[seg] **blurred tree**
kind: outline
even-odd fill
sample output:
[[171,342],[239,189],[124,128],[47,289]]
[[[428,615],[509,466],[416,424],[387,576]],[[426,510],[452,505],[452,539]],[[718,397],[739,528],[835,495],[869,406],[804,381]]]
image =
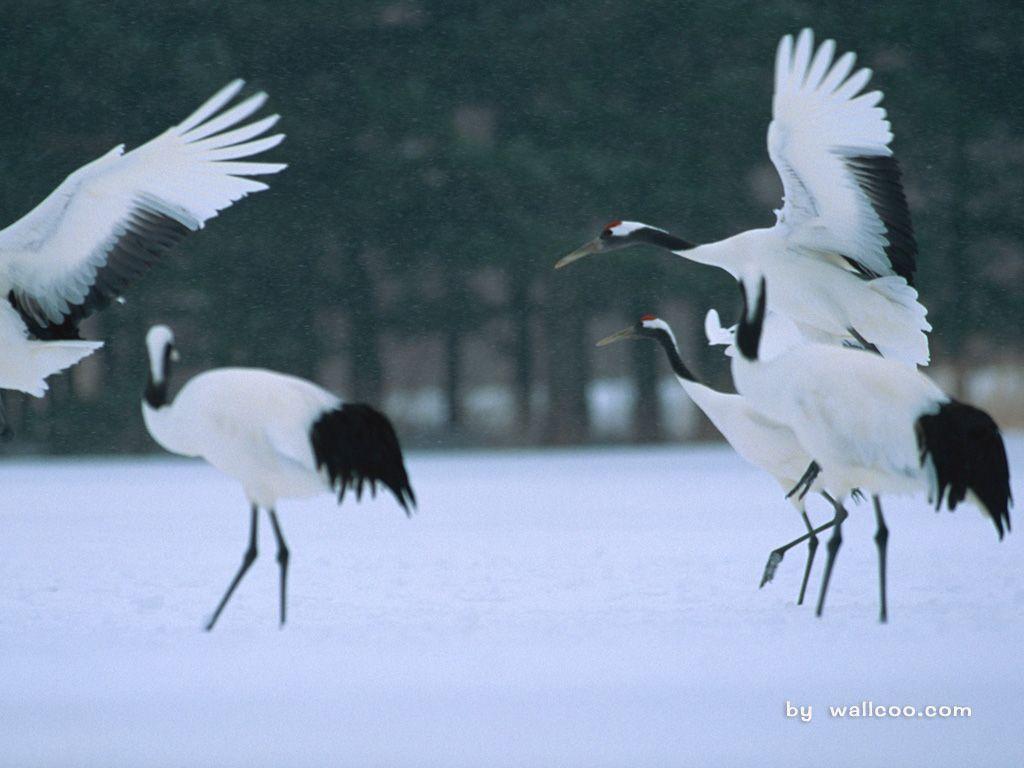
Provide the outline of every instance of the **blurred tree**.
[[[736,294],[727,275],[651,252],[628,251],[552,273],[553,261],[615,218],[643,219],[700,242],[769,223],[782,192],[765,153],[774,50],[780,36],[809,24],[877,70],[873,85],[884,90],[921,247],[919,288],[931,315],[934,360],[966,370],[994,356],[1021,360],[1024,310],[1017,287],[1024,276],[1024,108],[1020,99],[1024,6],[1010,0],[934,5],[913,0],[856,7],[841,4],[580,0],[543,4],[425,0],[313,0],[285,7],[269,0],[143,4],[122,0],[14,0],[5,4],[0,54],[2,208],[10,221],[40,201],[66,174],[122,141],[134,147],[180,119],[217,88],[240,74],[268,93],[288,139],[273,155],[291,166],[265,191],[225,212],[95,321],[92,330],[108,342],[91,367],[53,380],[49,399],[6,398],[19,437],[6,450],[106,451],[147,449],[136,402],[146,370],[142,338],[150,322],[172,322],[186,352],[186,374],[217,364],[269,365],[307,376],[327,375],[345,396],[374,402],[411,385],[436,387],[448,421],[427,439],[572,442],[591,438],[588,390],[596,363],[626,375],[636,396],[631,435],[637,440],[660,440],[665,431],[655,392],[666,371],[649,345],[636,344],[597,360],[592,336],[648,311],[670,315],[684,350],[720,386],[728,385],[727,364],[699,336],[701,310],[712,305],[731,318]],[[505,433],[474,434],[466,397],[481,382],[501,385],[510,391],[515,425]]]

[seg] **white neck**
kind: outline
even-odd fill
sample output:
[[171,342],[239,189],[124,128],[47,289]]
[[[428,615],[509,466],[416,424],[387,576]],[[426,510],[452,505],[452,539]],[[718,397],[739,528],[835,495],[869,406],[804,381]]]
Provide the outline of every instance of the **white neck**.
[[156,384],[163,384],[166,377],[164,367],[164,355],[162,351],[154,353],[154,350],[149,349],[149,364],[152,381]]
[[194,445],[196,431],[191,423],[187,413],[183,414],[175,407],[175,403],[169,403],[156,409],[143,399],[141,406],[144,422],[152,438],[162,447],[170,452],[185,456],[198,456],[200,452]]
[[771,254],[773,243],[769,242],[773,238],[772,229],[753,229],[722,240],[697,246],[686,251],[673,251],[678,255],[701,264],[718,267],[728,272],[735,278],[740,277],[746,265],[761,262]]
[[725,240],[696,246],[691,249],[672,252],[682,257],[698,263],[720,268],[730,273],[734,278],[738,276],[742,260],[734,247],[730,246],[730,240]]

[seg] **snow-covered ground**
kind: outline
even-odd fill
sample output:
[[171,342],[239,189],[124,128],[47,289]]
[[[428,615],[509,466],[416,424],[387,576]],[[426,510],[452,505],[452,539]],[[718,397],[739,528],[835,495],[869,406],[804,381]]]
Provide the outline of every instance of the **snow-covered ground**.
[[[770,482],[721,447],[412,455],[409,464],[421,511],[408,521],[389,497],[336,509],[329,498],[281,505],[282,524],[292,551],[289,625],[277,629],[277,568],[269,526],[261,519],[261,555],[212,634],[199,629],[240,562],[249,526],[240,488],[201,464],[168,460],[4,462],[0,470],[0,764],[4,766],[665,766],[1020,766],[1024,757],[1024,524],[999,544],[992,524],[970,508],[936,515],[920,499],[890,501],[890,625],[878,625],[873,515],[866,504],[852,511],[824,619],[794,602],[803,562],[801,549],[787,556],[773,585],[756,589],[768,550],[802,531],[801,523]],[[864,701],[890,705],[967,705],[970,719],[832,719],[826,706]],[[1024,499],[1024,437],[1010,440],[1016,496]],[[813,707],[811,722],[785,718],[785,701]]]

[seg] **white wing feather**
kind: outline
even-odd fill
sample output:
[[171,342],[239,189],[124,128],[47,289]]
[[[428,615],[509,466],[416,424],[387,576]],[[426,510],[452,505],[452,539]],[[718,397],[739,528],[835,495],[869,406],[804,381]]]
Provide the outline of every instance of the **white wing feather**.
[[[266,184],[246,177],[276,173],[286,166],[278,163],[236,162],[273,148],[285,137],[281,134],[256,139],[277,122],[276,114],[227,132],[261,107],[267,97],[260,92],[219,115],[215,114],[240,91],[244,82],[238,79],[219,91],[183,122],[126,154],[121,145],[74,172],[36,208],[0,233],[0,280],[6,279],[5,290],[13,290],[26,311],[41,323],[59,323],[87,298],[114,247],[128,234],[156,236],[155,247],[167,246],[167,226],[176,227],[181,232],[200,229],[206,221],[245,195],[268,188]],[[154,222],[165,228],[155,235],[150,231]],[[128,271],[136,275],[141,269],[137,263]]]
[[[768,130],[768,151],[784,185],[784,206],[778,213],[780,223],[790,226],[793,243],[813,252],[846,256],[874,276],[898,274],[911,278],[916,250],[897,168],[891,158],[889,144],[893,137],[885,110],[878,106],[883,94],[878,91],[857,95],[872,77],[869,68],[851,73],[856,58],[849,52],[833,63],[835,43],[828,39],[813,54],[813,34],[804,28],[794,45],[791,35],[781,39],[776,59],[773,119]],[[910,252],[892,255],[886,248]]]
[[17,390],[36,397],[43,397],[48,388],[46,378],[75,364],[103,346],[103,342],[69,340],[65,341],[37,341],[29,339],[25,325],[21,318],[8,302],[0,301],[0,348],[3,352],[3,363],[0,367],[0,388]]

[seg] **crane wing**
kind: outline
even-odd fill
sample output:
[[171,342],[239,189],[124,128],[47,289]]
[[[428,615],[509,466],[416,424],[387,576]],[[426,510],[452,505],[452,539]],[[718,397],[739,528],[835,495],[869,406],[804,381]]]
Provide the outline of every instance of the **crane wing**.
[[835,41],[827,40],[814,51],[812,31],[804,28],[795,43],[789,34],[781,40],[776,58],[773,118],[768,130],[768,151],[784,185],[784,206],[778,213],[779,221],[792,227],[796,243],[814,251],[838,254],[865,277],[900,275],[911,284],[916,265],[917,248],[897,160],[888,146],[892,135],[879,90],[860,94],[873,74],[865,67],[854,72],[855,54],[848,52],[834,61]]
[[238,126],[262,106],[267,96],[260,92],[227,109],[223,109],[245,84],[238,79],[220,90],[183,122],[126,154],[121,145],[74,172],[34,210],[0,232],[0,272],[9,279],[11,302],[22,315],[30,331],[41,338],[76,338],[78,321],[105,306],[187,234],[201,228],[205,222],[247,194],[268,188],[266,184],[248,177],[276,173],[286,165],[242,160],[274,148],[284,135],[263,136],[279,119],[273,115]]

